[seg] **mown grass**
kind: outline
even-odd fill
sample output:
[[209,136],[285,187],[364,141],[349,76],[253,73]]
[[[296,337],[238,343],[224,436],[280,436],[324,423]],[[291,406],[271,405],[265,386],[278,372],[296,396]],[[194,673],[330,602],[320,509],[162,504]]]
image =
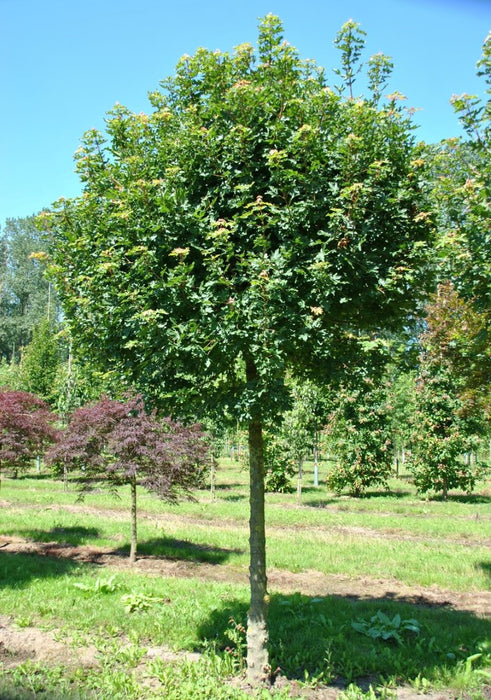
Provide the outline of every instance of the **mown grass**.
[[[248,586],[192,579],[164,578],[46,556],[8,553],[8,547],[0,550],[0,614],[9,614],[19,626],[32,625],[56,631],[57,636],[75,645],[97,645],[97,666],[83,671],[27,662],[12,670],[0,671],[0,697],[195,698],[244,698],[247,692],[225,679],[239,675],[244,663],[243,626],[248,604]],[[305,487],[301,507],[296,507],[296,494],[267,494],[268,565],[295,572],[309,570],[398,581],[406,585],[437,586],[454,591],[481,591],[490,588],[489,547],[491,508],[485,489],[474,497],[422,502],[404,480],[392,483],[392,491],[359,500],[331,495],[322,488]],[[427,607],[381,598],[286,595],[271,590],[270,615],[271,663],[284,676],[309,686],[335,682],[343,685],[345,698],[358,698],[370,683],[387,697],[399,683],[412,684],[416,691],[447,687],[473,698],[484,697],[483,685],[489,682],[490,622],[481,616],[445,607]],[[246,571],[248,564],[248,531],[247,474],[238,465],[226,461],[219,471],[215,502],[205,490],[197,494],[197,500],[170,507],[145,492],[140,492],[139,554],[210,563],[223,567]],[[0,534],[41,542],[108,547],[124,556],[129,549],[129,496],[122,488],[119,500],[103,489],[88,495],[80,510],[74,483],[65,492],[61,483],[35,474],[15,480],[4,477],[1,490]],[[404,633],[400,643],[391,637],[385,641],[364,635],[351,626],[359,619],[368,623],[381,610],[391,620],[417,619],[419,633]],[[146,665],[144,674],[139,665],[146,648],[163,645],[179,650],[198,650],[203,654],[200,662],[167,663],[157,660]],[[261,691],[260,697],[289,697],[287,687]]]

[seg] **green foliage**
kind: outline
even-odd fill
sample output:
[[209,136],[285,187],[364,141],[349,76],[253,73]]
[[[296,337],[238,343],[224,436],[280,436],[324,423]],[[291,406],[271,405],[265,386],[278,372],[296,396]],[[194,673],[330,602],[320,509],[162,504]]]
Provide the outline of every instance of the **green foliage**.
[[484,411],[489,421],[490,413],[489,379],[491,350],[490,336],[491,282],[491,265],[489,253],[491,246],[490,202],[491,198],[491,34],[487,35],[482,48],[482,55],[478,64],[478,75],[484,78],[486,89],[485,98],[466,94],[452,97],[452,103],[466,133],[466,139],[450,139],[442,143],[434,155],[433,199],[438,213],[438,239],[437,243],[439,274],[443,292],[441,301],[435,303],[435,311],[439,313],[446,358],[452,364],[461,392],[465,390],[467,403],[475,406],[475,413]]
[[[295,49],[282,40],[281,21],[270,15],[261,21],[257,57],[249,44],[238,46],[233,54],[203,50],[180,60],[174,77],[150,94],[152,113],[136,115],[118,105],[107,117],[107,135],[89,130],[76,159],[85,192],[81,198],[61,202],[44,220],[53,237],[52,277],[56,279],[73,336],[86,352],[107,367],[108,363],[153,398],[183,414],[225,404],[231,413],[246,420],[253,414],[275,416],[289,397],[283,383],[289,366],[332,377],[333,364],[343,365],[350,340],[349,324],[371,329],[399,323],[414,305],[415,289],[424,289],[422,269],[432,231],[424,193],[425,169],[414,150],[409,119],[393,101],[377,110],[369,100],[343,100],[327,87],[322,72],[313,62],[300,60]],[[252,382],[236,369],[251,358],[258,372]]]
[[4,359],[0,359],[0,387],[12,390],[20,390],[22,386],[22,382],[20,372],[20,368],[19,364],[13,361],[9,362]]
[[57,301],[53,290],[44,277],[44,266],[38,258],[47,248],[36,226],[34,217],[16,219],[8,219],[0,238],[0,356],[8,361],[19,361],[20,349],[30,342],[33,328],[48,315],[55,319],[57,313]]
[[419,635],[421,631],[420,623],[415,619],[402,619],[400,614],[396,613],[392,619],[380,610],[368,620],[370,621],[363,620],[351,622],[352,628],[361,633],[373,639],[379,639],[385,641],[394,641],[400,645],[404,644],[404,633],[409,632],[415,635]]
[[411,370],[399,369],[396,367],[390,367],[388,374],[388,399],[390,408],[388,418],[390,425],[393,444],[395,453],[405,457],[405,453],[409,446],[412,434],[410,424],[415,408],[415,371]]
[[336,466],[329,471],[327,478],[327,487],[338,492],[347,487],[352,495],[361,496],[368,487],[377,484],[387,485],[392,469],[393,461],[392,438],[389,418],[391,409],[388,399],[387,387],[383,382],[375,383],[370,377],[362,376],[359,380],[359,388],[343,388],[338,392],[329,425],[330,443],[336,459]]
[[111,575],[108,579],[98,579],[90,585],[85,584],[80,582],[74,582],[73,585],[76,588],[85,592],[99,594],[112,593],[120,588],[120,584],[115,581],[115,575]]
[[426,366],[433,365],[444,365],[449,377],[453,382],[453,390],[459,397],[462,403],[461,413],[474,420],[476,432],[484,433],[489,428],[491,419],[491,387],[488,379],[491,374],[491,347],[488,323],[489,319],[470,301],[461,296],[451,282],[438,285],[437,294],[432,296],[426,307],[426,328],[420,339],[425,353],[424,362]]
[[353,97],[353,85],[355,81],[355,76],[363,70],[360,63],[360,59],[364,46],[366,33],[361,28],[359,24],[350,19],[343,25],[334,42],[335,46],[341,51],[341,69],[335,69],[335,73],[342,78],[342,85],[337,89],[341,94],[347,87],[351,100]]
[[57,405],[56,388],[56,379],[62,362],[62,349],[58,333],[59,329],[46,317],[33,327],[31,343],[23,350],[20,368],[20,373],[23,389],[35,394],[52,405]]
[[308,454],[312,450],[315,430],[318,424],[322,403],[319,389],[311,382],[307,381],[301,382],[289,382],[292,400],[292,407],[283,414],[281,424],[265,435],[265,450],[266,490],[271,491],[287,491],[291,489],[290,479],[298,471],[300,479],[303,463]]
[[422,352],[415,394],[415,409],[410,420],[413,432],[410,465],[418,489],[423,493],[431,491],[447,496],[449,489],[455,488],[470,492],[474,489],[476,481],[486,475],[484,465],[477,464],[477,457],[473,458],[489,426],[490,392],[487,380],[491,357],[483,317],[473,305],[462,298],[451,283],[439,284],[437,293],[426,307],[426,327],[420,338]]
[[[455,391],[455,383],[448,370],[443,364],[429,363],[422,366],[422,371],[417,381],[416,396],[416,409],[412,422],[413,433],[409,467],[413,475],[415,485],[421,493],[433,492],[439,493],[446,499],[449,489],[459,489],[469,493],[474,489],[477,480],[485,476],[485,466],[471,461],[470,455],[476,452],[479,442],[474,419],[466,417],[465,405]],[[464,462],[464,454],[470,457]]]
[[125,611],[128,613],[139,612],[148,610],[153,606],[167,601],[167,599],[148,595],[141,593],[131,593],[129,594],[123,595],[121,599],[125,606]]
[[288,492],[292,490],[291,479],[297,471],[298,464],[293,453],[283,435],[272,432],[264,434],[264,461],[266,473],[266,478],[265,485],[266,491],[277,492]]

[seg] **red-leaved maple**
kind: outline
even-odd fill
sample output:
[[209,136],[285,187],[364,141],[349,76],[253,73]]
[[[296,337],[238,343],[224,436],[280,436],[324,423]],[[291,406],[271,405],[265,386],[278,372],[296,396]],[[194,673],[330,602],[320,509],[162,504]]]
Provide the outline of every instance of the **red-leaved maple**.
[[21,391],[0,391],[0,472],[6,467],[12,468],[15,472],[27,468],[33,459],[43,454],[49,444],[55,440],[57,432],[53,424],[56,418],[44,401],[32,394]]
[[176,502],[179,496],[191,497],[191,490],[201,483],[205,467],[208,462],[208,448],[206,438],[199,425],[186,426],[169,418],[159,419],[155,413],[147,413],[141,396],[136,396],[122,402],[105,397],[95,404],[82,407],[75,411],[57,443],[48,452],[47,459],[57,473],[62,473],[75,469],[81,469],[82,478],[87,484],[96,479],[104,479],[113,487],[129,484],[131,491],[131,537],[130,560],[135,562],[137,542],[136,491],[138,484],[169,502]]

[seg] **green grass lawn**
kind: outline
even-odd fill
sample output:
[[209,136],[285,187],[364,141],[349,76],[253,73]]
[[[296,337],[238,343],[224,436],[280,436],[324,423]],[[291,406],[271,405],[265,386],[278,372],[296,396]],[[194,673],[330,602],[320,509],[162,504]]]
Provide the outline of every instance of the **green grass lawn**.
[[[225,679],[240,674],[244,661],[242,625],[247,615],[248,588],[226,572],[248,572],[248,474],[236,463],[224,459],[218,471],[214,502],[207,490],[196,493],[196,501],[170,506],[141,490],[139,496],[139,555],[210,564],[220,568],[220,579],[166,577],[64,559],[0,549],[0,614],[9,615],[19,627],[34,626],[49,630],[73,644],[97,646],[97,664],[87,671],[26,662],[0,671],[0,697],[243,698],[246,692]],[[287,572],[336,574],[349,579],[386,580],[393,584],[472,594],[490,590],[491,503],[486,485],[472,497],[452,494],[447,502],[420,500],[407,480],[393,480],[390,491],[375,492],[362,500],[334,495],[312,485],[312,472],[307,468],[301,506],[296,506],[296,494],[267,494],[268,566]],[[334,683],[344,686],[344,698],[361,697],[370,684],[389,696],[399,684],[411,684],[415,690],[451,689],[455,696],[484,697],[485,685],[489,684],[490,623],[483,615],[446,606],[418,605],[381,596],[319,596],[300,592],[287,595],[272,589],[270,612],[270,653],[272,666],[307,688]],[[129,551],[129,493],[121,488],[118,499],[101,487],[80,503],[74,481],[65,491],[62,482],[34,473],[15,479],[3,476],[0,497],[0,535],[29,541],[106,548],[123,556]],[[146,665],[143,676],[139,664],[146,648],[162,645],[175,650],[202,651],[201,662],[166,663],[158,659]],[[262,691],[261,697],[288,697],[287,688]]]

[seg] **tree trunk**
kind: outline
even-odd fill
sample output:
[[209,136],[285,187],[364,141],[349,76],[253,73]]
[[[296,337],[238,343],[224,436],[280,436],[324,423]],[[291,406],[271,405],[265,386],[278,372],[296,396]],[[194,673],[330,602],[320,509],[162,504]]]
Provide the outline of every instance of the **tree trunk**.
[[297,505],[301,505],[302,493],[303,468],[303,458],[301,458],[298,462],[298,467],[297,490]]
[[130,563],[134,564],[136,560],[137,540],[137,513],[136,478],[137,477],[133,476],[130,482],[131,494],[131,532],[130,555]]
[[[265,515],[264,488],[264,460],[262,426],[262,422],[260,418],[249,420],[248,431],[250,474],[250,582],[250,608],[248,612],[247,641],[247,679],[251,684],[256,685],[268,679],[270,674],[268,651],[268,638],[267,617],[269,597],[267,593],[266,560]],[[248,382],[256,380],[256,368],[252,362],[247,362],[246,369]]]
[[215,491],[216,469],[216,464],[215,457],[212,453],[211,458],[210,481],[210,493],[211,501],[214,502],[215,500]]
[[318,488],[319,482],[319,476],[318,461],[319,457],[318,442],[318,432],[316,426],[314,434],[314,486]]

